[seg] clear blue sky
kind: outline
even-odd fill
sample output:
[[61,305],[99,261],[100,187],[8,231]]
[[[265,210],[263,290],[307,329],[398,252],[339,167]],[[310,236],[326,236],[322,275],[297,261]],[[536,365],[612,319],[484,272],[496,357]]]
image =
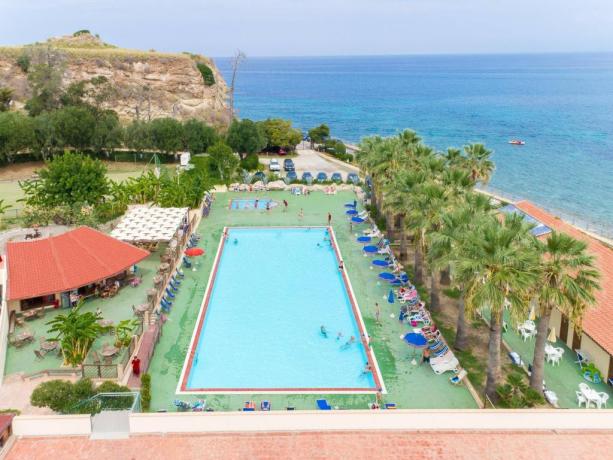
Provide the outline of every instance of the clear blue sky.
[[0,44],[21,44],[69,33],[84,28],[100,34],[105,41],[125,47],[169,51],[192,51],[214,56],[228,56],[238,47],[251,56],[351,55],[438,53],[556,52],[593,51],[613,51],[613,0],[147,0],[0,0]]

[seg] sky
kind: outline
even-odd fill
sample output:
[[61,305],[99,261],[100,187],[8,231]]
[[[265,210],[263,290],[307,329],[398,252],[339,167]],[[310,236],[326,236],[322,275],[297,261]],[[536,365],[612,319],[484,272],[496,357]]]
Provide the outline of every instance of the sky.
[[107,42],[127,48],[154,49],[161,51],[189,51],[216,57],[232,55],[239,48],[249,56],[394,55],[405,54],[455,54],[553,52],[590,52],[613,51],[613,0],[199,0],[0,0],[0,44],[20,44],[43,40],[51,36],[65,35],[80,29],[87,29],[99,34]]

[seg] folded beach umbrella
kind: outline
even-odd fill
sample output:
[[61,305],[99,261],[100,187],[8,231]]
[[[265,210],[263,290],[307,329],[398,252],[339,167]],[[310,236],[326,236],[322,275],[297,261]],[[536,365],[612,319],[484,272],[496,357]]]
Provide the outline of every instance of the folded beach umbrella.
[[365,221],[366,220],[359,217],[355,216],[350,220],[355,223],[364,223]]
[[548,341],[553,343],[557,341],[557,339],[555,331],[555,327],[552,327],[549,334],[547,338]]
[[376,253],[378,250],[377,246],[372,245],[368,245],[363,247],[363,251],[367,253]]
[[391,264],[388,261],[380,259],[376,259],[372,261],[372,265],[383,268],[386,267],[387,267]]
[[388,302],[391,304],[395,303],[394,302],[394,293],[392,289],[390,289],[388,296]]
[[371,237],[365,236],[361,236],[357,238],[357,242],[365,244],[366,243],[370,242],[372,239]]
[[395,275],[393,273],[387,272],[382,272],[378,275],[381,279],[390,281],[395,279]]
[[354,215],[359,214],[357,213],[359,212],[354,209],[350,209],[346,211],[346,214],[349,215]]

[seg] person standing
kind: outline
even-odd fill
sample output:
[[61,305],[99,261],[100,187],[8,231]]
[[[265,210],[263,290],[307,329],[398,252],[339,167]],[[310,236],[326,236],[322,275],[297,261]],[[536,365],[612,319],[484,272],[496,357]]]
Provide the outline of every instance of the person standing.
[[380,307],[378,303],[376,303],[375,306],[375,313],[376,323],[379,324],[380,324],[380,318],[381,312]]
[[284,207],[284,212],[287,212],[288,208],[288,204],[287,200],[284,199],[283,201]]
[[328,226],[330,226],[332,221],[332,216],[330,212],[328,212],[327,218]]
[[299,220],[301,220],[302,221],[304,217],[304,213],[303,208],[301,208],[299,213],[298,216]]

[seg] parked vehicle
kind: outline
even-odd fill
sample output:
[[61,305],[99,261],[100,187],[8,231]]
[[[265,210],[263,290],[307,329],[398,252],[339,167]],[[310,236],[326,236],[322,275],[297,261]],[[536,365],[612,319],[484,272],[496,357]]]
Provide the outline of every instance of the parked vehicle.
[[347,183],[352,183],[356,186],[359,182],[359,178],[358,174],[354,173],[349,173],[347,177]]
[[297,181],[298,177],[295,171],[288,171],[286,175],[286,178],[287,182]]
[[281,170],[279,162],[277,159],[271,159],[269,163],[269,169],[270,171],[277,172]]
[[259,171],[255,173],[252,178],[252,182],[260,181],[264,181],[266,177],[264,173],[265,172]]
[[286,171],[295,171],[295,167],[294,163],[292,159],[286,158],[283,163],[284,169]]
[[342,181],[342,177],[341,173],[337,172],[334,172],[331,176],[331,180],[336,183],[341,183]]
[[312,181],[313,179],[313,177],[311,173],[307,171],[305,172],[303,172],[301,179],[303,181]]
[[316,181],[319,182],[323,182],[328,180],[328,177],[326,173],[324,172],[319,172],[316,177]]

